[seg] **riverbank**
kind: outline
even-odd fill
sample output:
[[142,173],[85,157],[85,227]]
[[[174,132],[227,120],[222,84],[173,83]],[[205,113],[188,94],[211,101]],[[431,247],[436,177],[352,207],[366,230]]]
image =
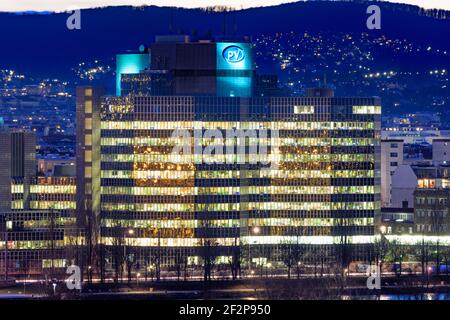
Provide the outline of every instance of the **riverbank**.
[[231,281],[218,280],[209,282],[197,281],[148,281],[124,283],[88,284],[84,285],[82,291],[76,290],[68,290],[64,282],[56,283],[55,287],[52,283],[19,283],[14,286],[0,290],[0,297],[10,295],[26,295],[26,298],[35,299],[75,299],[98,300],[121,299],[147,300],[210,299],[236,299],[291,300],[306,299],[310,300],[355,298],[373,296],[377,297],[393,295],[408,295],[415,296],[427,294],[450,294],[450,276],[431,277],[410,275],[401,277],[389,276],[381,278],[381,289],[368,290],[366,283],[367,277],[354,277],[343,279],[331,277],[303,278],[299,279],[273,278],[246,279]]

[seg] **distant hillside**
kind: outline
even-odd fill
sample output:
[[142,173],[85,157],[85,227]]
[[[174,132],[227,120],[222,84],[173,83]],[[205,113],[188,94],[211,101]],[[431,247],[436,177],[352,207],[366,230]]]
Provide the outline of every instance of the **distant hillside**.
[[123,7],[83,10],[82,15],[82,31],[70,31],[66,29],[66,20],[69,14],[16,14],[0,13],[0,68],[10,67],[26,73],[63,77],[68,76],[72,67],[79,62],[95,58],[109,60],[117,53],[130,49],[136,49],[140,44],[152,42],[155,34],[178,33],[201,33],[226,34],[236,33],[250,35],[270,32],[303,31],[322,31],[367,32],[375,34],[384,34],[390,37],[405,38],[420,44],[427,44],[450,51],[450,40],[442,38],[450,35],[450,20],[430,18],[419,14],[419,7],[384,3],[378,3],[382,8],[382,31],[370,31],[365,28],[367,16],[366,12],[367,4],[348,2],[333,2],[305,2],[231,12],[226,14],[185,9],[150,7],[141,8]]

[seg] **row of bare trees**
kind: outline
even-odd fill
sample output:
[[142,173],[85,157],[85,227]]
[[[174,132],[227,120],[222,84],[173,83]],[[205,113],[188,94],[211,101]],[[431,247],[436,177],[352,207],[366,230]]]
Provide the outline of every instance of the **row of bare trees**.
[[[344,224],[341,229],[336,231],[336,243],[326,246],[305,244],[301,235],[291,236],[291,241],[279,244],[276,249],[267,249],[262,245],[249,245],[240,241],[239,235],[235,235],[233,245],[225,248],[217,243],[209,225],[208,221],[204,221],[202,235],[199,240],[198,253],[199,261],[205,282],[212,281],[216,270],[225,268],[233,281],[242,276],[243,267],[253,272],[259,268],[259,273],[262,277],[264,267],[267,274],[274,272],[278,273],[283,272],[281,266],[287,271],[287,278],[290,280],[294,271],[298,279],[309,268],[308,273],[322,276],[326,273],[338,275],[344,279],[351,263],[356,261],[373,265],[378,265],[383,271],[383,266],[387,263],[394,266],[394,271],[399,275],[404,274],[403,266],[406,261],[420,263],[422,275],[426,273],[431,265],[435,265],[438,275],[442,264],[448,266],[450,259],[450,248],[436,242],[423,241],[413,246],[404,245],[395,240],[389,241],[383,234],[371,245],[364,247],[363,251],[350,241],[351,237],[345,232]],[[105,263],[109,261],[113,269],[115,282],[119,282],[126,275],[128,282],[132,282],[133,272],[137,274],[142,270],[146,281],[150,275],[151,279],[161,280],[161,272],[163,264],[163,256],[167,254],[161,246],[161,232],[156,232],[157,246],[150,250],[137,251],[132,235],[127,235],[128,230],[119,226],[116,230],[121,230],[115,237],[111,237],[112,242],[109,246],[101,245],[95,250],[98,256],[96,268],[100,271],[100,280],[105,281]],[[164,268],[175,270],[177,280],[188,279],[188,267],[190,263],[188,253],[178,249],[170,257],[165,257]],[[226,261],[221,261],[219,266],[219,257],[225,257]],[[255,261],[258,268],[254,269]]]
[[[450,247],[441,245],[439,240],[435,241],[426,241],[424,236],[420,242],[413,245],[407,245],[403,244],[397,240],[388,241],[386,237],[382,235],[379,239],[377,239],[369,251],[370,256],[375,263],[378,262],[382,271],[385,263],[389,263],[394,264],[394,270],[397,275],[401,275],[403,272],[403,266],[405,262],[414,262],[419,264],[421,274],[426,274],[431,266],[434,265],[436,269],[436,274],[440,275],[440,267],[443,265],[448,266],[450,261]],[[448,267],[446,267],[446,272],[448,275]]]

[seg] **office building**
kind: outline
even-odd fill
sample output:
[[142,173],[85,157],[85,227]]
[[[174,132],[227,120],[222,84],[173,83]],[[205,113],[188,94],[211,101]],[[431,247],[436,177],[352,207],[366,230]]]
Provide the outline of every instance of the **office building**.
[[9,132],[0,128],[1,132],[0,133],[0,162],[6,165],[0,166],[0,211],[10,210],[11,204],[11,164],[11,137]]
[[37,161],[38,163],[38,175],[53,176],[76,176],[75,159],[71,157],[62,157],[52,155],[54,156],[39,157]]
[[[170,83],[172,95],[155,95],[147,91],[99,99],[101,88],[83,87],[77,89],[77,120],[79,124],[77,142],[77,185],[77,207],[100,217],[94,232],[100,231],[100,241],[110,248],[126,242],[134,261],[142,268],[162,252],[161,263],[165,266],[175,266],[180,256],[187,257],[192,264],[201,264],[205,259],[205,251],[212,252],[219,263],[228,263],[237,248],[246,259],[249,267],[257,264],[280,263],[279,247],[283,244],[300,244],[309,248],[320,248],[331,260],[336,247],[343,239],[352,246],[354,259],[365,259],[367,246],[374,241],[374,220],[380,213],[380,99],[372,98],[334,97],[333,90],[326,88],[308,90],[306,97],[290,97],[274,96],[274,79],[257,81],[250,42],[206,41],[193,42],[184,37],[179,39],[160,38],[150,47],[151,63],[149,69],[172,78],[159,87]],[[243,131],[248,137],[226,136],[231,132]],[[114,268],[115,260],[112,256],[107,267]],[[82,128],[89,118],[98,120]],[[97,136],[84,139],[98,128]],[[92,208],[85,206],[91,198]],[[89,184],[89,192],[81,189]],[[122,85],[127,76],[121,75]]]
[[388,207],[395,208],[414,208],[413,194],[418,186],[418,180],[417,175],[412,166],[403,164],[398,166],[391,177],[390,192],[390,202]]
[[15,210],[2,213],[0,217],[0,249],[2,253],[0,266],[1,272],[5,277],[24,278],[31,276],[41,276],[46,275],[49,280],[66,273],[65,268],[73,263],[83,266],[83,257],[84,235],[82,231],[73,226],[69,226],[58,210]]
[[383,139],[381,142],[381,199],[382,207],[386,208],[389,207],[393,207],[391,197],[391,191],[392,177],[399,166],[403,164],[403,140],[399,139]]
[[414,220],[417,234],[430,236],[435,238],[438,237],[442,237],[442,244],[444,239],[443,236],[450,236],[450,217],[449,213],[450,203],[450,189],[434,189],[417,189],[414,193],[415,204],[414,211]]
[[[2,212],[0,216],[1,242],[0,246],[4,253],[1,258],[1,268],[11,276],[46,275],[52,277],[61,276],[65,271],[65,267],[73,263],[80,265],[85,265],[85,238],[84,229],[77,227],[76,204],[76,186],[74,177],[35,176],[30,178],[11,178],[11,208]],[[24,195],[25,184],[29,186],[28,196]]]
[[92,265],[95,254],[94,251],[99,238],[100,214],[100,129],[100,115],[99,110],[102,96],[105,94],[103,88],[83,87],[78,87],[76,99],[77,134],[76,139],[76,203],[78,226],[86,231],[87,257],[87,264]]
[[0,128],[0,161],[3,164],[0,169],[0,212],[5,211],[9,211],[11,208],[11,178],[16,178],[24,180],[23,189],[23,194],[24,198],[28,198],[30,192],[29,189],[29,182],[31,178],[36,175],[36,136],[34,132],[18,131],[14,131],[4,128]]
[[445,164],[450,164],[450,139],[448,138],[442,138],[438,139],[434,139],[432,143],[432,157],[433,163],[434,165]]
[[122,75],[127,74],[127,75],[138,74],[143,71],[149,66],[150,62],[150,56],[148,52],[145,48],[141,47],[140,52],[134,53],[130,53],[120,54],[116,56],[116,95],[120,96],[122,94],[121,89],[121,81]]
[[[148,54],[143,53],[139,55],[139,60],[145,61],[145,55],[150,59],[150,66],[143,63],[135,63],[136,55],[118,55],[117,68],[123,70],[117,77],[117,81],[120,86],[119,95],[191,95],[233,96],[240,97],[249,97],[255,93],[255,86],[258,85],[262,88],[273,89],[276,76],[259,77],[255,82],[255,69],[251,45],[248,41],[242,42],[218,42],[211,40],[193,41],[190,36],[157,36],[155,41],[148,50]],[[131,59],[135,68],[123,68],[126,62]],[[220,51],[220,55],[215,53]],[[140,68],[141,72],[137,72]]]
[[411,235],[415,233],[414,226],[414,208],[394,208],[381,208],[381,222],[377,223],[380,233],[386,235]]

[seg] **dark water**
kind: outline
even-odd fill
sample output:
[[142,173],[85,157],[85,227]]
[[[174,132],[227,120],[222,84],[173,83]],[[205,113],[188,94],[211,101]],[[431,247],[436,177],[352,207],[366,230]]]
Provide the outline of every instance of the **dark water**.
[[425,293],[423,294],[383,294],[378,296],[374,295],[360,296],[346,296],[342,298],[345,300],[393,300],[410,301],[408,300],[414,301],[421,300],[425,301],[444,300],[450,300],[450,293]]
[[380,300],[450,300],[450,293],[424,293],[426,294],[408,295],[382,295],[380,296]]

